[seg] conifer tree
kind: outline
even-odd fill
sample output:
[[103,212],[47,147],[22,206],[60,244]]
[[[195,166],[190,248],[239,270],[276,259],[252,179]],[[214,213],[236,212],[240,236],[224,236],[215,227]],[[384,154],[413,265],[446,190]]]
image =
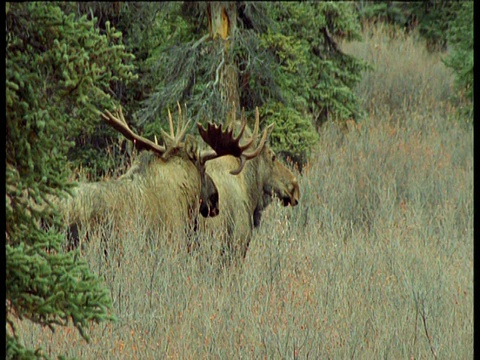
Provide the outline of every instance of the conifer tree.
[[457,86],[462,93],[465,93],[466,98],[473,102],[474,63],[473,42],[474,38],[473,21],[473,1],[466,1],[461,3],[460,8],[455,19],[451,25],[448,33],[448,37],[452,50],[445,61],[446,65],[452,68],[456,74]]
[[[351,40],[360,38],[360,23],[353,3],[319,2],[200,2],[126,3],[90,2],[69,6],[71,11],[100,18],[101,29],[108,19],[123,32],[125,46],[137,56],[135,62],[141,76],[127,88],[117,85],[114,91],[133,115],[131,127],[140,128],[147,137],[159,133],[161,128],[166,129],[167,108],[175,107],[178,101],[187,105],[189,118],[195,121],[228,121],[234,103],[239,118],[241,108],[245,108],[247,118],[252,119],[254,110],[258,105],[262,123],[277,122],[270,143],[275,151],[284,153],[302,162],[306,161],[310,150],[318,138],[316,130],[327,119],[342,120],[358,118],[362,112],[352,89],[367,66],[361,60],[343,53],[339,44],[342,39]],[[82,131],[85,147],[76,147],[69,159],[85,168],[92,165],[88,160],[92,157],[100,132],[87,128]],[[98,154],[95,166],[105,172],[108,161]],[[101,133],[104,147],[108,134]]]
[[[95,21],[65,13],[61,7],[62,3],[6,3],[6,263],[6,358],[47,358],[42,350],[24,347],[15,327],[17,321],[31,321],[53,330],[57,326],[73,324],[84,338],[89,339],[84,330],[89,323],[114,319],[109,293],[96,275],[92,273],[77,252],[65,252],[62,246],[65,242],[60,218],[50,200],[54,196],[65,196],[73,184],[69,182],[70,174],[65,152],[72,146],[69,135],[77,129],[100,120],[98,109],[112,108],[114,102],[108,93],[111,81],[126,81],[134,77],[129,62],[132,58],[121,43],[121,34],[107,24],[106,32],[101,34],[95,26]],[[47,230],[42,228],[41,223],[48,218],[52,226]]]
[[[367,68],[363,62],[342,52],[338,42],[342,39],[359,39],[360,25],[353,4],[328,2],[285,3],[251,2],[208,2],[194,3],[184,2],[171,5],[160,14],[165,31],[169,36],[150,57],[149,61],[156,70],[154,77],[157,82],[155,90],[144,102],[144,107],[139,113],[140,124],[145,126],[147,134],[160,130],[147,128],[158,120],[166,118],[165,109],[174,106],[177,101],[187,103],[190,117],[201,122],[208,120],[225,121],[231,112],[233,102],[239,115],[241,107],[246,109],[247,118],[251,118],[255,107],[259,107],[262,121],[271,122],[274,118],[278,125],[272,135],[272,144],[275,150],[282,150],[283,144],[289,144],[288,153],[304,160],[310,147],[316,142],[316,126],[320,126],[326,119],[347,119],[357,117],[361,112],[352,88],[360,79],[361,72]],[[288,129],[289,133],[280,133]]]

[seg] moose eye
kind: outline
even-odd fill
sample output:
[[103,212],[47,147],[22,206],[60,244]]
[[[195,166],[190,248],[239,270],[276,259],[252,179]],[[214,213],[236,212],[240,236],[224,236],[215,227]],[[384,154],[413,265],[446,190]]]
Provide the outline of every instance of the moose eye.
[[274,153],[272,156],[272,162],[275,162],[276,158],[276,156]]

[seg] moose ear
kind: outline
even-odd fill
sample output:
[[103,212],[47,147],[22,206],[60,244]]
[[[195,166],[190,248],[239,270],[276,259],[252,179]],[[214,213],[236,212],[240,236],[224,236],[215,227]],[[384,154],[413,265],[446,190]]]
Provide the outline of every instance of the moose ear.
[[198,144],[196,139],[192,135],[188,134],[187,133],[184,147],[185,151],[189,158],[195,161],[197,160],[198,156]]

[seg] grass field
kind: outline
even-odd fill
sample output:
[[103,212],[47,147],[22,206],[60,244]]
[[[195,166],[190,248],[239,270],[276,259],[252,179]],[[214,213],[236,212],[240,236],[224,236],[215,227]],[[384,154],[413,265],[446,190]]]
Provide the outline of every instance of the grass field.
[[47,354],[91,359],[236,359],[240,358],[291,359],[469,359],[473,358],[473,126],[455,115],[462,102],[451,102],[453,78],[437,54],[428,54],[418,40],[380,28],[368,28],[363,42],[343,44],[345,51],[365,59],[374,66],[356,90],[364,102],[367,116],[357,123],[348,122],[346,128],[331,122],[323,127],[311,161],[299,178],[301,193],[300,204],[295,208],[284,208],[277,204],[271,205],[264,213],[262,225],[256,232],[243,265],[221,271],[206,245],[192,256],[171,245],[177,239],[150,239],[140,220],[128,232],[106,234],[109,242],[109,262],[104,260],[100,235],[93,236],[84,254],[92,269],[104,278],[113,299],[117,322],[94,325],[89,329],[90,343],[83,341],[73,328],[59,328],[55,332],[25,323],[20,326],[26,346],[42,346]]

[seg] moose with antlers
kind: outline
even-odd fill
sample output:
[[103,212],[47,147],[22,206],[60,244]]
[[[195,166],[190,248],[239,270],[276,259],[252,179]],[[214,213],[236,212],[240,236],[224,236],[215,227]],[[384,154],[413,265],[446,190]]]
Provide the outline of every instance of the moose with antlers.
[[[170,134],[162,130],[163,145],[140,136],[131,130],[124,117],[121,108],[113,114],[107,110],[102,115],[103,120],[131,141],[138,150],[145,150],[127,173],[115,180],[85,183],[81,183],[76,189],[73,196],[60,201],[59,206],[70,228],[71,246],[78,246],[79,230],[82,226],[96,226],[107,222],[117,227],[127,226],[132,223],[132,219],[140,218],[146,222],[148,228],[165,233],[179,231],[187,234],[196,229],[198,213],[205,217],[217,216],[221,210],[218,205],[218,191],[215,183],[205,170],[206,163],[223,156],[229,155],[239,159],[240,163],[237,169],[228,169],[235,173],[240,173],[246,163],[260,154],[266,142],[267,131],[258,140],[258,123],[255,131],[248,140],[243,138],[246,122],[240,127],[239,135],[235,137],[232,128],[223,129],[221,125],[208,123],[206,129],[197,124],[200,136],[209,148],[201,151],[197,140],[191,135],[186,135],[190,121],[186,122],[179,104],[177,130],[175,134],[172,117],[169,110]],[[257,148],[252,149],[255,143]]]

